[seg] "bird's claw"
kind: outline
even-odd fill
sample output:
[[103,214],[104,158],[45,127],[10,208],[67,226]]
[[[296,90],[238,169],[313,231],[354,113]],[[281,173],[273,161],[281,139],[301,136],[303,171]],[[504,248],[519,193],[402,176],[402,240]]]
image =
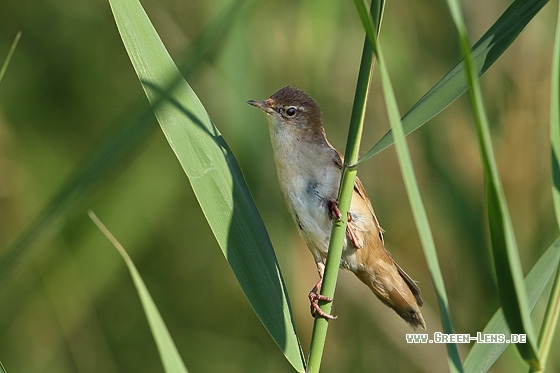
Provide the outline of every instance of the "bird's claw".
[[323,311],[318,304],[318,301],[332,302],[333,299],[325,296],[318,293],[322,283],[322,277],[315,286],[310,292],[308,296],[310,303],[310,308],[312,317],[316,317],[318,315],[329,320],[333,320],[337,318],[337,316],[334,316]]
[[[331,215],[339,220],[343,219],[342,218],[342,215],[338,207],[338,203],[335,199],[334,201],[330,201],[330,205]],[[358,249],[362,247],[361,243],[359,242],[354,233],[352,229],[349,225],[347,225],[346,230],[349,237],[354,247]],[[348,223],[352,222],[352,216],[349,212],[348,215]]]
[[332,217],[336,217],[339,221],[340,220],[342,219],[342,215],[338,207],[338,201],[334,200],[333,201],[329,201],[330,212]]

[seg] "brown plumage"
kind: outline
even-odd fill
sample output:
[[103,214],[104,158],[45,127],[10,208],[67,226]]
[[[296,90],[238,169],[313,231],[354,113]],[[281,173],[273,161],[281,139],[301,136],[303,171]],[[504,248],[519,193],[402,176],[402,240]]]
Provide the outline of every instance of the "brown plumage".
[[[319,283],[310,294],[313,309],[324,317],[333,318],[323,313],[315,303],[318,298],[315,292],[321,284],[333,220],[338,211],[337,198],[343,161],[341,154],[327,141],[322,123],[321,110],[315,101],[303,91],[293,86],[287,86],[278,91],[265,101],[249,101],[250,104],[263,110],[269,119],[271,136],[279,183],[289,209],[307,245],[315,259],[320,277]],[[349,211],[347,233],[341,263],[342,267],[351,270],[362,282],[367,285],[382,302],[393,309],[407,322],[414,327],[425,329],[425,323],[419,308],[423,304],[418,286],[400,267],[385,248],[381,229],[368,196],[360,180],[356,178],[355,186]]]

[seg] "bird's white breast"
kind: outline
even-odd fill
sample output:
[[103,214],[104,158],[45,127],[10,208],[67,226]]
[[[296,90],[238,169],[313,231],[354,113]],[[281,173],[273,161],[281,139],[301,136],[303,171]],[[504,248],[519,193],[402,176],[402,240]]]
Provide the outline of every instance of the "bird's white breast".
[[271,126],[271,135],[279,183],[289,209],[294,219],[299,226],[309,248],[318,260],[327,253],[332,224],[328,201],[336,201],[340,179],[341,171],[333,161],[333,154],[334,150],[327,146],[315,143],[304,142],[294,133],[287,131],[275,130],[275,126]]

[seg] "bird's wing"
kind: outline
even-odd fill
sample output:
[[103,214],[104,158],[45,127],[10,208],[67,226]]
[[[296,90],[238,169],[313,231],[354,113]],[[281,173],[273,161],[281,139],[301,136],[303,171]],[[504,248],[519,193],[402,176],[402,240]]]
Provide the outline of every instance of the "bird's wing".
[[[396,262],[392,257],[389,251],[385,250],[396,267],[400,275],[406,283],[414,296],[419,306],[422,306],[423,302],[420,290],[416,283]],[[382,243],[383,241],[383,231],[379,224],[368,196],[360,180],[356,177],[355,190],[367,203],[369,209],[377,226]]]
[[376,226],[378,230],[381,241],[384,242],[383,233],[384,231],[380,225],[377,218],[375,214],[369,197],[361,181],[357,176],[356,179],[354,187],[354,191],[365,201],[369,211],[370,212]]

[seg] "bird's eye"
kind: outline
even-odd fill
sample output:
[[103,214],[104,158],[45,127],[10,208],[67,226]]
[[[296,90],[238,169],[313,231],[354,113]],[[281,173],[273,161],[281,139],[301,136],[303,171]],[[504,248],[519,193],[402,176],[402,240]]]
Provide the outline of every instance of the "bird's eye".
[[290,117],[294,116],[295,115],[297,110],[296,109],[296,108],[292,106],[290,107],[286,110],[286,115]]

